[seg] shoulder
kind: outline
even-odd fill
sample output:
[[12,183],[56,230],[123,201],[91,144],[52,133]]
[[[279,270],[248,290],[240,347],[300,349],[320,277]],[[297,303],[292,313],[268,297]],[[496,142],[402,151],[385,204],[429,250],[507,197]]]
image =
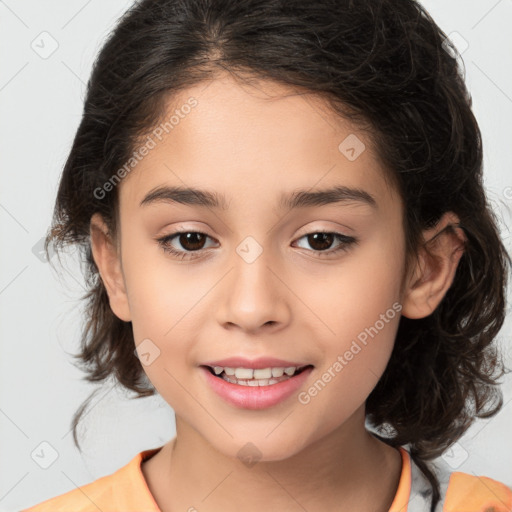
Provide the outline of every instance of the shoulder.
[[461,511],[474,512],[512,512],[512,490],[504,484],[496,480],[483,476],[473,475],[461,472],[454,472],[450,474],[444,505],[443,512],[457,512]]
[[48,499],[20,512],[96,512],[100,510],[104,512],[133,512],[143,510],[149,512],[159,512],[158,507],[148,488],[141,470],[141,462],[157,452],[160,448],[140,452],[127,464],[111,474],[100,478],[88,484],[78,487],[58,496]]
[[119,487],[118,477],[115,472],[114,474],[100,478],[88,484],[78,487],[58,496],[46,500],[29,508],[23,510],[20,512],[43,512],[71,510],[75,512],[85,512],[91,510],[103,510],[108,499],[108,496],[112,494],[114,488]]
[[[440,501],[435,508],[435,512],[512,512],[512,489],[505,484],[491,478],[453,470],[450,466],[440,458],[433,463],[430,468],[436,476],[440,487]],[[406,458],[406,463],[410,463],[410,470],[411,484],[407,508],[407,512],[416,512],[428,510],[432,497],[432,486],[418,467],[408,451],[401,449]]]

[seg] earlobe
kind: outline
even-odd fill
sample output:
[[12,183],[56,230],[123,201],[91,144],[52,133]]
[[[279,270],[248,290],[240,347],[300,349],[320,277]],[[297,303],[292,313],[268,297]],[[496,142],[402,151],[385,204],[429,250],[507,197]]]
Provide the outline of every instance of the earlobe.
[[109,297],[110,306],[115,315],[122,320],[128,322],[131,320],[124,278],[122,271],[120,257],[115,243],[110,236],[109,231],[103,219],[100,214],[96,213],[91,217],[90,228],[90,235],[92,255],[99,270],[102,281]]
[[402,302],[402,315],[411,319],[423,318],[430,315],[440,303],[453,282],[459,261],[464,252],[464,245],[467,240],[462,228],[458,227],[459,219],[453,212],[447,212],[434,227],[424,231],[423,236],[425,243],[425,247],[420,249],[418,260],[406,286]]

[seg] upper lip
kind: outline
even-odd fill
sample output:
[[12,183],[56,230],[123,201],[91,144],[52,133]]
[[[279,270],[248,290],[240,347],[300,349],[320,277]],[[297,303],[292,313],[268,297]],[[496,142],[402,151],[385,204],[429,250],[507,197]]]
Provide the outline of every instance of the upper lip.
[[309,366],[308,363],[295,362],[271,357],[262,357],[251,360],[243,357],[231,357],[220,360],[210,361],[203,363],[203,366],[208,366],[212,367],[216,366],[220,367],[239,368],[244,368],[261,369],[271,367],[295,367],[299,368],[305,366]]

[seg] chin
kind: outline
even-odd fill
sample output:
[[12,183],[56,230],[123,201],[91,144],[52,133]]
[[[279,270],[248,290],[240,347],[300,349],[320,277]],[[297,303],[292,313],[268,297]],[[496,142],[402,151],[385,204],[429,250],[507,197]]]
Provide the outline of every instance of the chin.
[[[279,436],[272,433],[267,437],[266,433],[261,432],[252,436],[248,434],[235,437],[226,444],[220,444],[212,440],[211,444],[220,452],[226,456],[239,460],[249,468],[259,462],[273,462],[282,461],[291,458],[302,450],[303,446],[302,439],[296,438],[289,434]],[[273,431],[270,428],[268,432]]]

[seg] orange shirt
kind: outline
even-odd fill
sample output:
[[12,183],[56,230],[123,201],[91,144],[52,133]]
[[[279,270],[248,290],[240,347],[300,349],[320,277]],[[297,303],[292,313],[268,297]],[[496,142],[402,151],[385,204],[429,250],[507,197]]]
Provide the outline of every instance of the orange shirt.
[[[126,465],[109,475],[100,478],[88,484],[42,502],[21,512],[105,512],[161,512],[148,487],[141,469],[141,463],[159,451],[161,447],[140,452]],[[512,512],[512,490],[498,481],[485,477],[479,477],[460,472],[453,472],[448,475],[447,491],[444,497],[443,512]],[[412,512],[416,510],[431,510],[422,504],[420,484],[414,489],[420,477],[416,466],[411,464],[410,454],[403,448],[399,448],[402,458],[402,469],[397,491],[389,512]]]

